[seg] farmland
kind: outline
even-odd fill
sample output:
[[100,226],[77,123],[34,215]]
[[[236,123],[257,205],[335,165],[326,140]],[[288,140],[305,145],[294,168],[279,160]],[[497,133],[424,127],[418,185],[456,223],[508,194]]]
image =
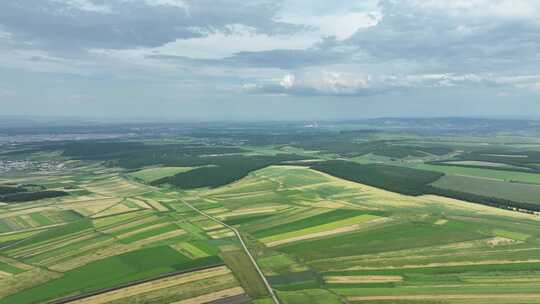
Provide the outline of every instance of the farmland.
[[159,167],[155,168],[150,168],[144,169],[131,173],[130,176],[134,178],[138,179],[145,183],[151,183],[161,179],[168,177],[191,170],[193,168],[179,167]]
[[[105,168],[100,168],[100,173],[89,174],[88,170],[95,172],[95,166],[82,166],[74,170],[74,194],[61,198],[46,198],[37,202],[4,205],[0,214],[0,239],[1,303],[41,303],[47,301],[72,297],[75,301],[77,296],[119,288],[117,292],[106,293],[80,301],[99,303],[111,298],[127,303],[137,299],[151,299],[163,301],[190,301],[199,297],[220,298],[229,296],[241,299],[248,297],[234,274],[219,255],[221,244],[214,243],[210,235],[185,216],[190,213],[178,206],[178,196],[165,193],[124,177]],[[214,275],[197,275],[209,271],[203,269],[221,269]],[[138,283],[143,289],[128,287]],[[64,178],[49,176],[49,184],[55,178]],[[189,280],[184,276],[192,276]]]
[[511,183],[496,180],[481,178],[462,176],[447,176],[433,183],[433,186],[445,189],[457,190],[485,196],[491,196],[508,200],[514,200],[527,203],[536,204],[538,203],[538,198],[540,195],[540,185],[533,184]]
[[[540,219],[538,204],[540,177],[535,164],[540,143],[515,137],[515,146],[505,135],[503,146],[497,136],[448,135],[421,136],[412,132],[323,130],[318,133],[276,129],[259,135],[236,127],[231,134],[215,130],[176,137],[167,133],[165,140],[143,136],[138,140],[96,141],[21,144],[0,156],[4,159],[24,158],[35,162],[45,157],[63,165],[62,170],[15,170],[0,174],[0,303],[30,304],[57,301],[68,303],[274,303],[265,283],[270,284],[280,303],[437,303],[468,304],[491,303],[540,303]],[[15,201],[8,198],[17,194],[58,193],[62,195],[32,195]],[[245,251],[235,230],[248,247]]]
[[[402,296],[416,296],[420,299],[437,299],[437,295],[453,295],[456,303],[480,298],[488,290],[495,288],[496,280],[490,282],[481,280],[495,274],[515,278],[525,274],[527,279],[511,281],[512,288],[500,289],[498,300],[508,300],[523,295],[528,301],[539,296],[534,289],[540,276],[537,268],[540,262],[536,257],[539,219],[534,216],[433,196],[410,197],[326,176],[304,167],[269,167],[256,172],[247,178],[225,188],[203,192],[201,198],[214,201],[229,210],[220,212],[217,216],[243,209],[233,198],[232,193],[243,200],[252,197],[263,214],[262,204],[280,210],[278,215],[251,219],[237,225],[254,239],[254,251],[259,252],[261,265],[286,302],[307,301],[314,294],[329,290],[335,301],[346,299],[359,302],[385,300],[381,295],[394,294],[394,300]],[[264,248],[259,243],[290,238],[290,242]],[[323,231],[337,232],[304,238],[291,238],[290,234],[304,236]],[[351,230],[335,231],[341,225],[355,227]],[[516,219],[523,223],[519,228],[511,225]],[[276,204],[287,204],[289,208],[279,209]],[[328,281],[328,277],[346,278]],[[343,217],[349,218],[351,222],[343,222]]]

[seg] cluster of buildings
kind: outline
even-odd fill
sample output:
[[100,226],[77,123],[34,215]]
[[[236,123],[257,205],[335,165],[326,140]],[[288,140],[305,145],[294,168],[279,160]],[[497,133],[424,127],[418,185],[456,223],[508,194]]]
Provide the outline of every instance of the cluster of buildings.
[[0,173],[4,173],[12,171],[56,171],[64,169],[64,163],[57,161],[49,161],[41,162],[25,160],[0,160]]

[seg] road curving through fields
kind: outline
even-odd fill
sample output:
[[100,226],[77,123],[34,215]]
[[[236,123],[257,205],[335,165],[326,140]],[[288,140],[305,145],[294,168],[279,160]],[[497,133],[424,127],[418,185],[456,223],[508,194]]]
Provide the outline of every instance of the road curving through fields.
[[221,221],[214,216],[210,215],[205,212],[182,200],[182,201],[186,206],[200,214],[219,224],[220,224],[229,229],[233,232],[238,239],[243,249],[247,255],[261,278],[267,289],[271,297],[274,304],[281,304],[270,284],[266,278],[247,247],[241,235],[237,229]]

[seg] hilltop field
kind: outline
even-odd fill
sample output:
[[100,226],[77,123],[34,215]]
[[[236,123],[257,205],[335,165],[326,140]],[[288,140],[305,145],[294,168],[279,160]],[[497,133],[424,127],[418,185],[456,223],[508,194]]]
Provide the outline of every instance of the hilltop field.
[[464,143],[443,144],[442,139],[404,142],[393,134],[342,133],[338,147],[335,136],[323,143],[286,139],[288,144],[255,143],[221,136],[204,145],[196,137],[178,139],[175,143],[137,142],[113,143],[106,142],[76,143],[68,141],[52,145],[21,146],[1,154],[4,161],[20,159],[37,162],[48,158],[64,165],[60,168],[9,170],[0,176],[0,304],[60,303],[273,303],[266,280],[281,303],[446,303],[450,304],[540,303],[540,217],[538,213],[540,186],[534,141],[524,148],[522,143],[507,146]]

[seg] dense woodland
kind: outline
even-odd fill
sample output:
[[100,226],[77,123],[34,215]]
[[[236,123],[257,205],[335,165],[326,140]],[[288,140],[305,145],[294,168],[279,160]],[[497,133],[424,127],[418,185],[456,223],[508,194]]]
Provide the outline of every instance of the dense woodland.
[[30,192],[23,192],[7,194],[0,196],[0,201],[11,203],[31,201],[62,196],[68,195],[68,193],[63,191],[49,190],[44,191]]

